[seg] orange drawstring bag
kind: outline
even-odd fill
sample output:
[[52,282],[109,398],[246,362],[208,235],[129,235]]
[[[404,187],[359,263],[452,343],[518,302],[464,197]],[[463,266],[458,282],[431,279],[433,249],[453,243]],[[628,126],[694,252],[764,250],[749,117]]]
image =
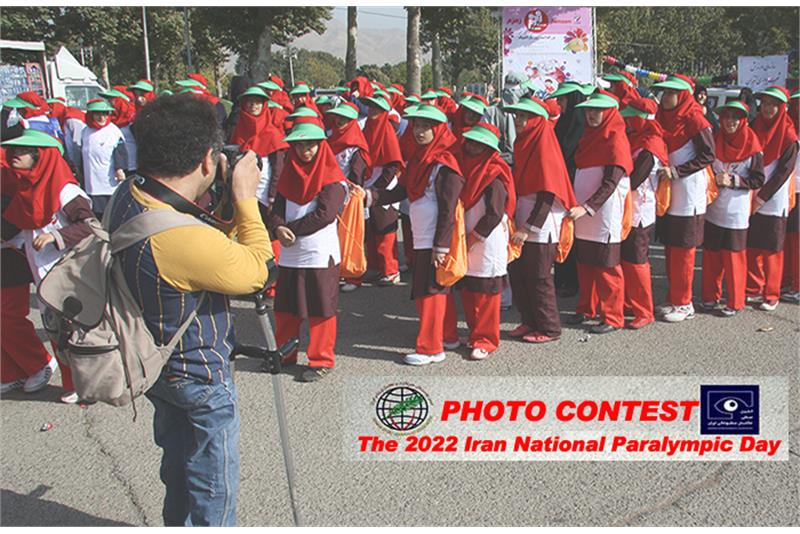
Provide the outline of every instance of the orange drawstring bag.
[[510,239],[514,234],[516,232],[516,228],[513,220],[509,218],[507,222],[508,224],[509,240],[507,248],[507,263],[511,263],[517,259],[521,256],[522,249],[522,245],[516,245],[512,243]]
[[436,268],[436,281],[438,285],[448,287],[453,285],[466,275],[467,269],[467,248],[464,218],[464,208],[462,203],[459,199],[455,212],[454,228],[449,251],[446,256],[443,265]]
[[626,195],[624,202],[624,208],[623,212],[621,236],[621,241],[625,241],[629,234],[631,230],[632,226],[633,208],[632,201],[632,193],[629,191]]
[[342,214],[338,216],[338,234],[341,254],[340,273],[343,278],[358,278],[367,271],[367,261],[364,247],[365,229],[364,208],[366,195],[364,189],[358,188],[349,192],[349,198],[344,207]]
[[559,238],[556,248],[554,261],[557,263],[563,263],[567,258],[570,252],[574,242],[574,223],[573,219],[567,216],[562,219]]
[[664,216],[667,212],[669,208],[671,200],[671,180],[667,179],[660,179],[655,193],[656,203],[656,214],[660,217]]
[[715,201],[719,195],[719,191],[713,171],[711,166],[707,166],[705,170],[707,178],[707,205],[709,205]]

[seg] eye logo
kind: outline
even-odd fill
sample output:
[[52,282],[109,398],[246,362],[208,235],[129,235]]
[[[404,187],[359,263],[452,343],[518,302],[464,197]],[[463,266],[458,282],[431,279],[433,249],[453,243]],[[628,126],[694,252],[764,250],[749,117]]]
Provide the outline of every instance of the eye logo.
[[701,385],[701,434],[759,434],[759,385]]

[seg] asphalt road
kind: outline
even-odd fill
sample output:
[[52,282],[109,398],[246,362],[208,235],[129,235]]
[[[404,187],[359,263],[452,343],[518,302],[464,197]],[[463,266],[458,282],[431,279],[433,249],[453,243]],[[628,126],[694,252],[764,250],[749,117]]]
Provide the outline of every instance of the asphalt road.
[[[641,331],[623,331],[578,342],[585,329],[566,325],[562,340],[541,347],[505,340],[498,351],[482,363],[467,360],[465,352],[451,352],[444,363],[419,369],[402,365],[401,356],[412,349],[418,321],[407,285],[390,288],[365,287],[341,297],[336,371],[319,383],[307,384],[296,381],[297,367],[282,375],[288,406],[287,412],[296,464],[300,507],[307,525],[408,526],[642,525],[727,526],[800,524],[800,424],[798,396],[798,306],[782,304],[772,314],[750,309],[730,320],[702,314],[678,326],[659,322]],[[773,462],[353,462],[344,460],[341,396],[345,377],[382,375],[408,380],[421,376],[517,376],[522,375],[577,376],[787,376],[790,383],[790,461]],[[60,379],[56,377],[48,388],[33,396],[16,391],[0,401],[2,420],[2,477],[0,481],[0,522],[5,526],[61,525],[82,526],[120,525],[159,526],[163,487],[158,477],[160,452],[152,441],[152,408],[145,399],[138,403],[139,418],[132,423],[132,410],[99,405],[83,408],[58,404]],[[237,360],[236,378],[242,412],[241,471],[238,520],[240,526],[287,526],[292,524],[269,375],[258,373],[256,360]],[[247,301],[236,301],[234,308],[240,340],[254,344],[261,340],[255,315]],[[663,250],[652,249],[656,303],[664,298]],[[559,300],[563,318],[574,309],[576,298]],[[503,330],[516,326],[517,313],[503,312]],[[48,432],[38,430],[47,421],[55,426]],[[695,295],[699,291],[700,269],[695,276]],[[757,332],[770,325],[773,331]]]

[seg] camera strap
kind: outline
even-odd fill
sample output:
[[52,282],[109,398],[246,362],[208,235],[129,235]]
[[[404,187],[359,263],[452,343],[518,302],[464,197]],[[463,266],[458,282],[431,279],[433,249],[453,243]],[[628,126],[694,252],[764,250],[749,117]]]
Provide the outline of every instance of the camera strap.
[[137,187],[155,198],[169,205],[179,212],[193,216],[205,223],[215,227],[220,228],[231,223],[233,220],[227,221],[216,216],[181,195],[159,181],[138,173],[132,177]]

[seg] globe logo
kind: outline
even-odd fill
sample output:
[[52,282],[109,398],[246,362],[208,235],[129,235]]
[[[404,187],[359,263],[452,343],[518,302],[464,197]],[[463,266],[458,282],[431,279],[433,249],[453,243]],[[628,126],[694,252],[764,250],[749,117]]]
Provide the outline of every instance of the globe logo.
[[409,433],[420,428],[427,420],[430,408],[430,403],[426,394],[418,388],[409,384],[388,386],[378,394],[375,401],[376,418],[379,425],[392,432],[403,433]]

